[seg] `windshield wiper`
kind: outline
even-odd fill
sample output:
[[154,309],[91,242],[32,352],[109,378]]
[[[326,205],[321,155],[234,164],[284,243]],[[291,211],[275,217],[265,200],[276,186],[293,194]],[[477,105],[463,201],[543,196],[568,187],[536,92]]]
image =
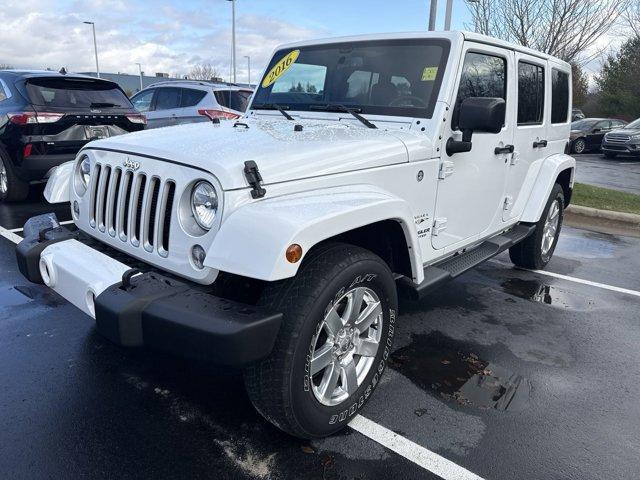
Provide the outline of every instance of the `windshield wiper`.
[[105,108],[120,107],[122,106],[117,104],[106,102],[93,102],[88,106],[91,108]]
[[285,105],[281,105],[273,103],[261,103],[263,104],[252,105],[252,109],[276,110],[277,110],[288,120],[293,120],[295,119],[284,110],[290,108]]
[[363,124],[369,128],[377,129],[378,127],[358,113],[362,110],[359,108],[349,108],[344,105],[340,104],[326,104],[324,105],[310,105],[309,108],[313,110],[319,110],[333,112],[343,112],[348,113],[358,120]]

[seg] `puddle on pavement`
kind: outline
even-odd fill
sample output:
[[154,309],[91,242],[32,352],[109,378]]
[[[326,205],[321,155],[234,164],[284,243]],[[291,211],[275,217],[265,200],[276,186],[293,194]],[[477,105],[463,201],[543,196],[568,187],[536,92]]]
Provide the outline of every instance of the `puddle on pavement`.
[[575,293],[570,293],[558,287],[544,284],[536,280],[526,280],[518,278],[511,278],[501,283],[501,286],[506,293],[520,298],[558,307],[574,309],[584,309],[592,306],[594,302]]
[[[485,361],[472,352],[467,345],[445,336],[438,332],[434,332],[427,335],[413,335],[411,344],[398,350],[391,355],[389,365],[409,379],[420,388],[430,392],[444,400],[454,402],[459,405],[477,408],[515,411],[523,410],[528,404],[531,388],[528,380],[498,365]],[[416,410],[416,415],[420,416],[420,410]]]
[[38,286],[21,285],[17,285],[10,288],[0,290],[0,304],[4,307],[9,307],[23,305],[33,301],[37,302],[40,305],[44,305],[48,307],[56,307],[66,303],[63,299],[54,292],[47,288]]
[[594,236],[579,236],[566,234],[561,236],[555,251],[556,255],[563,257],[577,258],[582,260],[587,259],[593,259],[610,258],[614,257],[616,247],[615,243],[610,238],[606,239],[594,238]]

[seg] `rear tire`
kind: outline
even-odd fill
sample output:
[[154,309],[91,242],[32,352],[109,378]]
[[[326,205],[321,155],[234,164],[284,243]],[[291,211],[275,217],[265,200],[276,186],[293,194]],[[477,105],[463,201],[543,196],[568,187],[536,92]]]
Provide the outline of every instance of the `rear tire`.
[[294,278],[268,285],[263,293],[260,303],[284,314],[284,319],[273,352],[266,360],[245,370],[244,375],[247,392],[256,409],[270,422],[285,432],[300,438],[317,438],[329,435],[345,427],[364,405],[379,382],[392,346],[397,305],[397,293],[392,273],[384,261],[369,251],[350,245],[335,243],[310,252]]
[[559,184],[555,184],[540,219],[537,223],[534,232],[528,237],[508,250],[512,262],[517,266],[530,269],[542,269],[547,265],[551,258],[556,247],[562,225],[565,200],[563,189]]
[[572,143],[571,149],[573,153],[580,154],[584,153],[586,150],[586,142],[583,138],[579,138],[575,140]]
[[12,163],[2,149],[0,149],[0,202],[9,202],[22,201],[26,199],[29,193],[29,184],[18,177]]
[[616,158],[617,154],[616,153],[604,152],[604,157],[608,159],[612,159]]

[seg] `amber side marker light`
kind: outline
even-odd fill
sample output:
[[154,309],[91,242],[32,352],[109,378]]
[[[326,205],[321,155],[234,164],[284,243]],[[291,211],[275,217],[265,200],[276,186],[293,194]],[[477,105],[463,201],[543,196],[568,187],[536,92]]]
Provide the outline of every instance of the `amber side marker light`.
[[302,255],[302,248],[300,245],[296,244],[292,244],[287,248],[286,253],[286,258],[288,262],[292,263],[296,263],[301,259]]

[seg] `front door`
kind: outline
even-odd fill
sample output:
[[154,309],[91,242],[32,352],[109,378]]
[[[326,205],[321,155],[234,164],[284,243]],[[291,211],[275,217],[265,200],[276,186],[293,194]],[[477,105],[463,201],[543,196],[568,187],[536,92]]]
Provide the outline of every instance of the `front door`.
[[[503,153],[512,146],[515,117],[513,113],[514,89],[512,84],[513,74],[513,51],[468,42],[465,47],[457,78],[458,85],[452,102],[453,112],[444,130],[442,148],[442,164],[438,186],[434,224],[432,231],[432,244],[435,249],[453,249],[498,230],[501,226],[507,168],[512,154]],[[449,157],[446,153],[446,140],[452,136],[459,140],[462,133],[458,131],[457,118],[460,103],[468,97],[502,97],[507,103],[505,124],[499,134],[473,132],[471,152],[457,153]]]
[[596,123],[586,137],[586,144],[588,150],[599,150],[605,134],[612,130],[610,120],[603,120]]
[[507,222],[520,216],[528,199],[541,164],[549,154],[550,149],[549,140],[547,136],[547,121],[545,115],[545,97],[550,81],[550,74],[545,60],[518,52],[515,52],[516,80],[517,116],[514,134],[514,153],[511,157],[508,167],[503,220]]

